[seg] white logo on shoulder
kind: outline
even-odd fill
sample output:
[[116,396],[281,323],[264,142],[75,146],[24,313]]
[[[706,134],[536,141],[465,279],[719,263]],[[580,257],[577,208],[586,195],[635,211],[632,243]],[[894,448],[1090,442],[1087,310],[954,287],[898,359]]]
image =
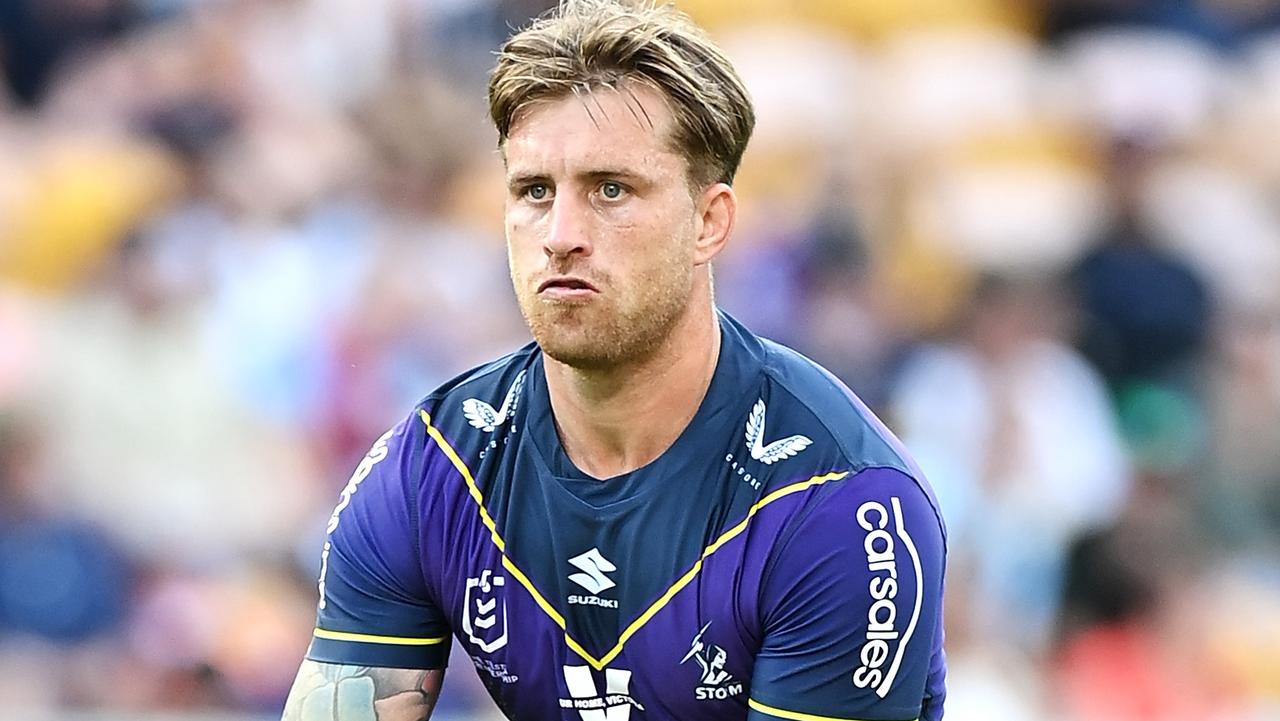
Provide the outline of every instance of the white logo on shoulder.
[[747,420],[745,438],[752,458],[768,465],[796,455],[812,444],[812,440],[805,435],[792,435],[765,445],[763,441],[765,430],[766,406],[762,398],[754,406]]
[[[866,640],[860,651],[861,665],[853,672],[852,680],[858,688],[874,687],[875,693],[882,698],[887,696],[899,670],[905,651],[918,622],[923,598],[921,561],[918,552],[905,527],[900,498],[891,497],[892,516],[883,504],[873,501],[864,502],[855,513],[858,525],[867,532],[864,541],[867,567],[871,574],[868,591],[872,602],[868,607]],[[897,601],[899,578],[894,536],[886,529],[892,519],[894,532],[910,557],[911,564],[907,571],[915,574],[910,584],[915,592],[913,611],[904,629],[899,630]],[[891,644],[896,642],[897,648],[891,653]],[[888,669],[882,668],[889,661]]]
[[526,371],[521,371],[514,380],[505,397],[500,408],[496,410],[487,402],[474,398],[469,398],[463,401],[463,413],[473,427],[486,432],[492,432],[498,427],[502,425],[514,411],[518,403],[518,396],[524,381]]

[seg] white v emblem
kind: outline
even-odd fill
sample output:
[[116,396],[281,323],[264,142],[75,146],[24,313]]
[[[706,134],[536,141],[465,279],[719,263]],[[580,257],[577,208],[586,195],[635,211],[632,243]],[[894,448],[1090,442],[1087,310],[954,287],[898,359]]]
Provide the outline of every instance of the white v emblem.
[[754,406],[747,420],[745,436],[752,458],[767,465],[794,456],[812,444],[812,440],[805,435],[792,435],[765,445],[763,443],[765,427],[766,406],[762,398]]
[[488,403],[479,399],[471,398],[464,400],[462,405],[464,414],[472,426],[486,432],[492,432],[506,421],[510,413],[514,412],[519,392],[522,387],[526,371],[521,371],[513,382],[506,395],[500,408],[496,410]]

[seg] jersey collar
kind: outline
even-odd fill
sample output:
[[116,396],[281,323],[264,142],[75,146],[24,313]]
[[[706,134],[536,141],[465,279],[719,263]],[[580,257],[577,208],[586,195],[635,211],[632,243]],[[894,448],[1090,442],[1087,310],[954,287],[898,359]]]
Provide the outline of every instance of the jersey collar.
[[[763,365],[764,349],[758,338],[725,312],[718,311],[721,334],[721,345],[716,367],[709,388],[693,418],[671,446],[657,458],[639,469],[607,480],[608,485],[627,485],[656,473],[662,475],[680,475],[682,471],[708,462],[707,454],[718,449],[719,445],[706,443],[708,438],[721,438],[743,419],[756,397],[747,397],[758,387]],[[556,430],[547,387],[543,354],[539,350],[530,366],[528,395],[529,409],[525,429],[548,469],[555,477],[571,481],[596,481],[577,467],[565,453]]]

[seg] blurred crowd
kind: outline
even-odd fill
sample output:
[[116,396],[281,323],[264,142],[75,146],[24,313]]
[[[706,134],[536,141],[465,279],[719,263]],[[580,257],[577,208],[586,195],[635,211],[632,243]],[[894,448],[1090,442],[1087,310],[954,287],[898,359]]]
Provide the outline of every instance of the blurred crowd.
[[[1264,0],[677,0],[721,41],[746,78],[761,118],[737,185],[743,209],[734,243],[716,267],[717,301],[758,332],[794,346],[831,368],[891,424],[931,478],[949,523],[948,720],[1257,721],[1280,718],[1280,141],[1280,1]],[[323,524],[348,474],[369,444],[437,383],[528,340],[509,287],[502,234],[502,171],[483,97],[493,49],[549,0],[3,0],[0,4],[0,718],[60,717],[69,710],[126,713],[232,712],[252,719],[277,714],[310,635]],[[493,718],[463,654],[456,654],[440,718]]]

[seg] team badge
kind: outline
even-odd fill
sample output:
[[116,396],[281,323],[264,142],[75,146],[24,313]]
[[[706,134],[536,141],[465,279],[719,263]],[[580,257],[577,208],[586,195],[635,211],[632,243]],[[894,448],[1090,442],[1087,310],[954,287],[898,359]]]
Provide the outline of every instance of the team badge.
[[743,687],[724,667],[727,660],[727,653],[722,647],[702,640],[711,623],[707,622],[693,639],[690,649],[679,663],[683,665],[691,659],[696,661],[701,671],[700,683],[694,692],[699,700],[716,700],[729,698],[743,692]]

